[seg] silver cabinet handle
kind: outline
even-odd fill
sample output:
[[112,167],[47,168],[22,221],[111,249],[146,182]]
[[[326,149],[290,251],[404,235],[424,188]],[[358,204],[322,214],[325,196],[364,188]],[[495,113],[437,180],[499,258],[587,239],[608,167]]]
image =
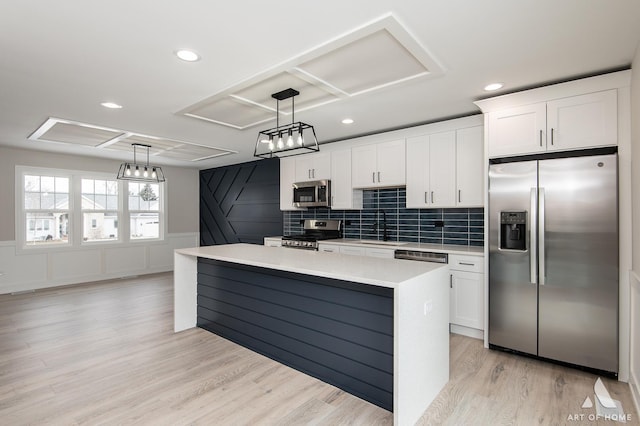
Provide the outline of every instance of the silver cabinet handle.
[[311,169],[308,169],[308,178],[311,178]]
[[536,188],[531,188],[530,193],[530,228],[529,232],[530,246],[530,282],[534,284],[537,282],[537,272],[536,268],[537,260],[537,192]]
[[454,275],[450,274],[450,288],[453,288],[453,276]]
[[424,194],[424,203],[427,204],[428,204],[428,192],[425,191]]
[[458,190],[458,201],[460,204],[461,200],[461,190]]
[[381,182],[380,176],[381,174],[378,170],[377,174],[378,178],[378,182]]
[[316,177],[315,174],[315,169],[312,169],[312,177],[315,178]]
[[459,265],[470,266],[474,266],[476,265],[472,263],[460,262],[459,261]]
[[433,205],[434,201],[434,193],[435,192],[431,191],[431,202]]
[[554,128],[551,128],[551,145],[554,145]]
[[540,130],[539,133],[539,139],[540,147],[544,146],[543,145],[543,130]]
[[375,183],[375,172],[373,172],[372,175],[372,182]]
[[539,189],[539,227],[538,231],[539,235],[539,248],[538,246],[539,254],[539,281],[538,279],[540,285],[545,285],[545,277],[546,273],[545,260],[545,190],[542,186]]

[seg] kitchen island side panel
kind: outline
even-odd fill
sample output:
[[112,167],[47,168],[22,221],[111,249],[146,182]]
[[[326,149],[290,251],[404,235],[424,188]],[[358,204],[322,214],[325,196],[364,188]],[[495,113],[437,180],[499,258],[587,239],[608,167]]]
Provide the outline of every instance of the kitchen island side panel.
[[388,410],[393,411],[393,330],[394,324],[393,289],[214,260],[198,258],[198,290],[197,325],[203,328],[305,373],[324,381]]

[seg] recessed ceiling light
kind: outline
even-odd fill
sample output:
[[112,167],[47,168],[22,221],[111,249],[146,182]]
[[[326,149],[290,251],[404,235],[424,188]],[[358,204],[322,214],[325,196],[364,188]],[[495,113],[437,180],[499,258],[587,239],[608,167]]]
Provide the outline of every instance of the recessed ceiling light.
[[350,118],[346,118],[342,120],[342,123],[345,124],[351,124],[355,121],[354,120]]
[[104,102],[100,104],[104,107],[112,109],[119,109],[123,108],[122,105],[117,104],[112,102]]
[[189,62],[193,62],[197,61],[201,58],[200,57],[196,52],[190,50],[184,49],[182,49],[175,52],[176,56],[182,60]]
[[502,83],[493,83],[486,85],[484,88],[485,91],[494,91],[499,89],[503,87],[505,85]]

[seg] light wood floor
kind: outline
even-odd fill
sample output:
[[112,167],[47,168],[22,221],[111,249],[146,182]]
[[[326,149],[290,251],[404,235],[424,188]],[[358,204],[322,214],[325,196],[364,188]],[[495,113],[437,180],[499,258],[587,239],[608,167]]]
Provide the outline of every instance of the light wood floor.
[[[81,424],[223,425],[250,424],[282,425],[295,424],[354,424],[369,425],[393,423],[391,413],[200,329],[172,333],[172,274],[160,274],[137,278],[38,291],[34,293],[0,296],[0,425]],[[451,335],[451,380],[421,419],[419,424],[476,425],[509,425],[616,424],[610,421],[590,422],[587,417],[596,410],[579,408],[587,395],[593,397],[594,375],[525,358],[484,349],[479,340]],[[627,384],[605,379],[605,384],[612,396],[622,402],[625,412],[632,415],[632,424],[639,424]],[[567,420],[573,414],[585,414],[583,423]]]

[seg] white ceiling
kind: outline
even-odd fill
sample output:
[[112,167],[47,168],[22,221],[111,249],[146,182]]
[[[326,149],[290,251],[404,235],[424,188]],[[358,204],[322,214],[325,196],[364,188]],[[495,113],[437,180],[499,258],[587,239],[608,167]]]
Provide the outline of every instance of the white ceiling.
[[[238,89],[249,88],[261,78],[274,77],[302,62],[319,73],[356,84],[347,61],[314,63],[316,53],[389,16],[407,33],[404,40],[436,61],[443,70],[353,96],[338,96],[340,100],[295,113],[297,119],[314,125],[321,143],[480,111],[471,102],[489,95],[481,89],[489,82],[502,81],[505,85],[497,94],[630,66],[640,39],[640,0],[438,0],[361,0],[312,2],[303,0],[213,2],[209,0],[172,1],[144,0],[116,0],[100,2],[81,0],[22,0],[0,2],[0,145],[128,160],[132,154],[125,150],[100,150],[82,143],[60,144],[27,138],[50,117],[164,139],[238,152],[217,158],[195,161],[158,156],[153,163],[205,168],[251,160],[258,130],[276,125],[274,119],[243,130],[183,115],[186,109]],[[197,63],[185,63],[174,56],[175,50],[190,47],[202,56]],[[113,111],[99,105],[108,100],[125,106]],[[356,120],[349,127],[340,123],[345,116]],[[339,50],[330,58],[346,58]]]

